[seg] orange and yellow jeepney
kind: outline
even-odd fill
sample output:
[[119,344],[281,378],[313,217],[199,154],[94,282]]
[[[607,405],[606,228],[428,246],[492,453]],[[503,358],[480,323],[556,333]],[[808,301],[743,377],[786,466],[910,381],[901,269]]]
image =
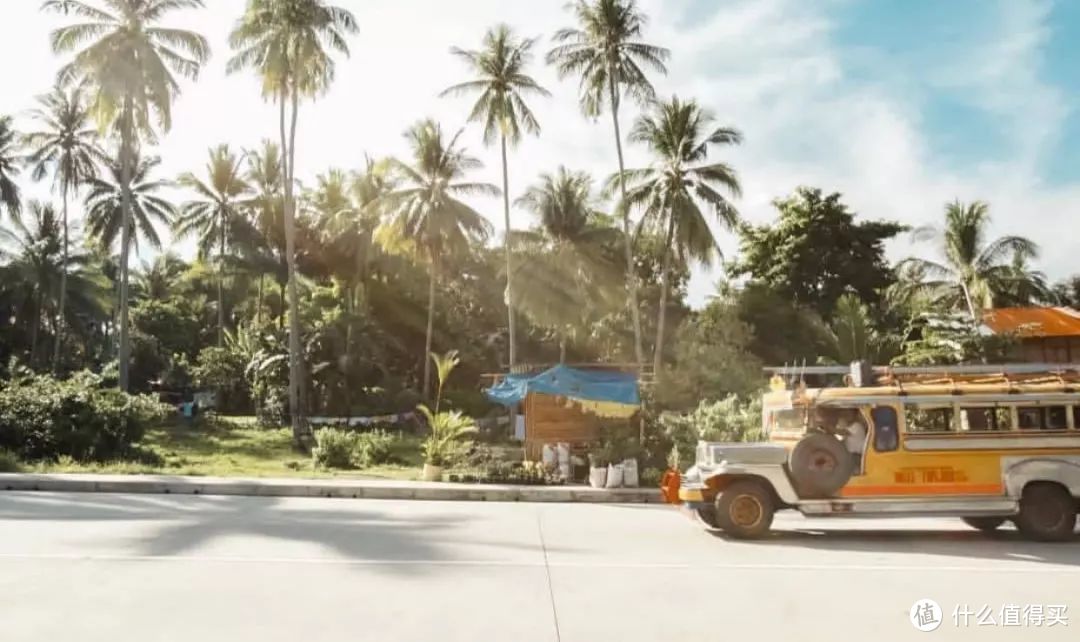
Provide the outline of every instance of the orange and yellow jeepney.
[[[753,538],[768,532],[775,510],[794,509],[813,516],[957,516],[979,529],[991,530],[1011,519],[1023,534],[1038,540],[1072,539],[1080,497],[1080,365],[1025,364],[989,366],[915,367],[868,366],[857,362],[850,367],[775,368],[771,390],[763,396],[763,423],[768,442],[752,444],[699,442],[694,465],[685,474],[666,478],[665,496],[671,501],[689,505],[707,525],[723,529],[735,537]],[[809,387],[804,382],[809,377],[842,377],[842,385]]]

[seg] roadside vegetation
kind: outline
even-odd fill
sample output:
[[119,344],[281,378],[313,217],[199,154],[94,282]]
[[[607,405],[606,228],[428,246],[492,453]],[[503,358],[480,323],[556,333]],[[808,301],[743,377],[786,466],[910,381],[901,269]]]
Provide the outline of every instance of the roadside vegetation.
[[[347,55],[358,26],[349,11],[320,0],[248,0],[226,43],[208,43],[198,32],[173,29],[177,11],[203,8],[202,0],[48,0],[41,9],[60,13],[65,25],[46,37],[64,65],[57,78],[41,78],[42,96],[24,117],[0,116],[0,452],[0,468],[210,474],[415,476],[424,463],[490,479],[513,459],[476,446],[501,437],[471,428],[500,414],[481,396],[482,376],[519,363],[631,362],[653,372],[640,431],[605,436],[597,457],[638,456],[646,480],[703,434],[752,439],[752,401],[764,384],[761,365],[873,361],[916,364],[1001,360],[1009,338],[987,338],[977,329],[983,310],[1014,305],[1080,305],[1080,276],[1052,285],[1038,268],[1039,248],[1027,238],[993,235],[992,205],[981,201],[943,203],[937,227],[914,230],[871,212],[855,212],[829,186],[793,186],[774,200],[775,220],[752,226],[739,215],[742,176],[725,157],[748,133],[689,96],[657,96],[652,83],[679,62],[678,52],[649,41],[647,18],[633,0],[579,0],[570,5],[564,28],[546,38],[495,24],[451,53],[463,62],[461,78],[442,93],[468,96],[472,105],[457,122],[439,123],[420,115],[404,133],[409,153],[389,158],[376,151],[355,167],[296,167],[304,108],[332,88],[335,62]],[[254,74],[280,117],[266,124],[266,141],[252,149],[212,140],[204,163],[174,177],[163,174],[156,141],[170,129],[180,78],[196,79],[211,57],[211,44],[231,73]],[[531,106],[551,96],[531,75],[543,63],[580,88],[578,108],[613,133],[609,173],[594,176],[574,168],[571,158],[537,176],[514,175],[514,145],[559,123],[538,123]],[[309,417],[415,416],[422,403],[437,434],[313,428]],[[697,265],[723,265],[724,275],[704,308],[692,310],[686,301],[690,271]],[[213,391],[220,418],[189,423],[164,416],[197,391]],[[469,151],[469,126],[501,151],[501,167],[484,167]],[[460,363],[444,386],[431,355],[453,351]],[[916,258],[890,261],[885,243],[910,236]],[[39,180],[56,188],[45,202],[27,199],[25,186]],[[180,238],[193,240],[198,251],[182,258],[163,247]],[[644,167],[625,168],[624,144],[646,152]],[[736,237],[738,252],[720,257],[717,234]],[[501,197],[498,212],[476,210],[477,195]],[[513,210],[528,212],[531,224],[510,230]],[[490,218],[502,218],[508,233],[496,239]]]

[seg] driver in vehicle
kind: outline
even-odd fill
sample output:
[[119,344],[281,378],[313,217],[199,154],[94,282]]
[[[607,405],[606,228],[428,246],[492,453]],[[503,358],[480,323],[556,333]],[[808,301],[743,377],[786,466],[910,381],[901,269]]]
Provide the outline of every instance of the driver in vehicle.
[[853,474],[858,475],[862,473],[862,461],[867,435],[867,428],[858,410],[854,409],[846,409],[841,411],[834,429],[835,434],[842,436],[846,449],[851,453],[853,461]]

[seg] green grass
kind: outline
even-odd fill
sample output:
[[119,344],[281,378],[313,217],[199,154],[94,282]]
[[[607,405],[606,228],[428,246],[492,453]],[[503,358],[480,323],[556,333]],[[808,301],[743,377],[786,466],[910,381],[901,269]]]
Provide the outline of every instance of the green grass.
[[339,471],[314,468],[311,457],[293,450],[291,430],[285,428],[267,429],[257,427],[253,417],[229,418],[199,424],[173,423],[148,430],[140,446],[152,455],[146,459],[161,459],[161,464],[128,461],[101,463],[80,463],[66,458],[58,462],[27,464],[22,469],[37,472],[71,472],[259,477],[288,477],[386,479],[418,479],[422,464],[418,439],[404,436],[395,443],[394,454],[400,465],[385,465],[358,470]]

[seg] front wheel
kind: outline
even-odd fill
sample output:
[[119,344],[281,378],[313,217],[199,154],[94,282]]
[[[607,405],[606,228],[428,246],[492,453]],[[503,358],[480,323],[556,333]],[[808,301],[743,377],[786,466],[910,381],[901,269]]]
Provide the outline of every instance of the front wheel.
[[751,480],[733,482],[717,496],[715,503],[716,509],[715,514],[717,526],[733,537],[741,539],[752,539],[761,537],[770,529],[775,509],[772,494],[759,482]]
[[1015,523],[1022,534],[1031,539],[1042,541],[1064,541],[1072,539],[1076,523],[1077,511],[1075,499],[1063,487],[1050,483],[1035,483],[1024,487],[1021,497],[1019,511],[1015,519]]
[[978,517],[966,517],[962,519],[966,524],[978,530],[985,532],[991,532],[997,530],[1007,519],[1003,517],[982,516]]

